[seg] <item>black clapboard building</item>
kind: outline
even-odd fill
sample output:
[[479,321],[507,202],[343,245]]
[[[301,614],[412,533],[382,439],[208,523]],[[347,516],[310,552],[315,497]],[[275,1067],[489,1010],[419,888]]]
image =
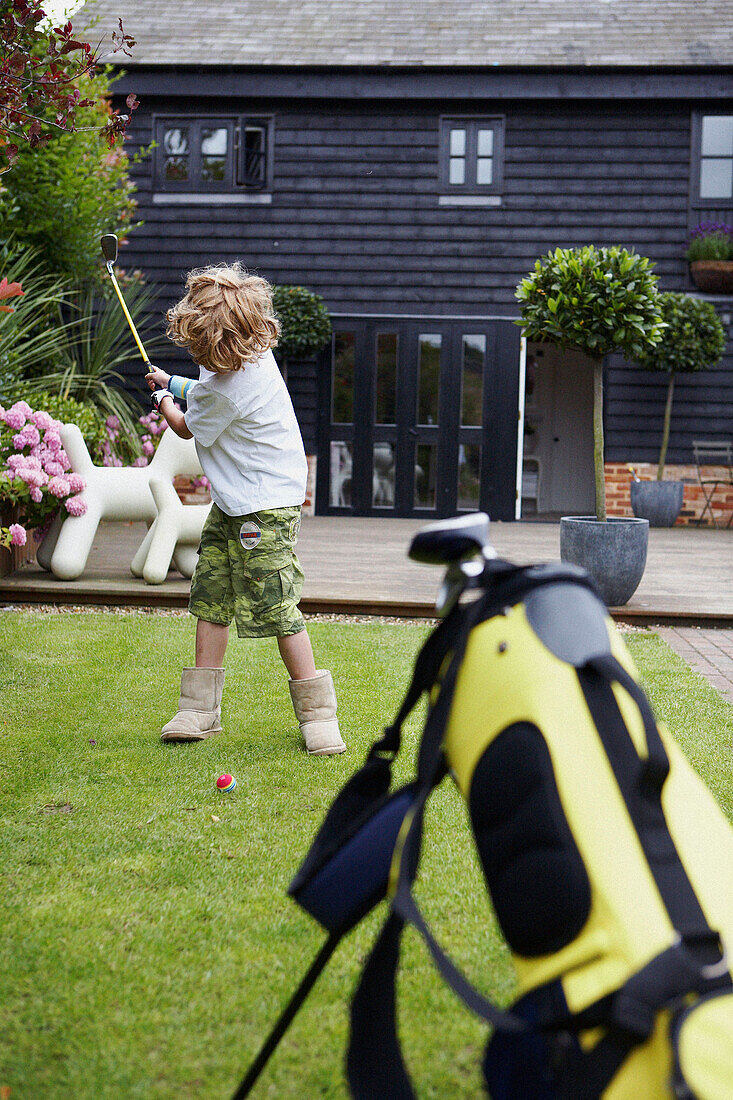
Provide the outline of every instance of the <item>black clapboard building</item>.
[[[480,506],[499,520],[519,516],[523,472],[525,505],[548,513],[592,510],[591,374],[575,356],[522,344],[514,287],[540,256],[556,246],[621,244],[654,259],[663,289],[694,291],[685,258],[687,234],[701,221],[733,222],[733,10],[727,0],[582,0],[570,6],[557,0],[469,0],[455,8],[435,0],[396,5],[379,0],[270,1],[159,0],[153,8],[128,0],[89,0],[75,26],[96,13],[103,28],[123,21],[138,42],[116,87],[120,97],[133,90],[141,101],[130,132],[132,146],[155,144],[152,154],[133,169],[142,226],[132,234],[119,262],[142,269],[161,289],[161,310],[180,295],[185,271],[202,264],[235,258],[275,283],[304,285],[323,295],[334,319],[333,343],[318,362],[290,368],[289,381],[307,449],[318,456],[318,512],[440,517]],[[658,452],[666,379],[613,359],[606,369],[606,461],[652,461]],[[678,381],[668,462],[691,462],[693,437],[733,439],[733,352],[720,367]],[[714,299],[730,329],[733,299]],[[162,365],[190,369],[174,348]]]

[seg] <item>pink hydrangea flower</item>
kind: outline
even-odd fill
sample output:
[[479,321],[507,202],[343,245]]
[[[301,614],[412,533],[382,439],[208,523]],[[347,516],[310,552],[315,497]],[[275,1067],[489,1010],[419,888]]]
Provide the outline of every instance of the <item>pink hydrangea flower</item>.
[[43,499],[43,493],[41,489],[36,487],[30,488],[30,496],[32,500],[36,503],[41,503]]
[[26,447],[37,447],[40,442],[40,435],[37,428],[33,424],[27,423],[20,432],[13,437],[13,445],[16,450],[20,450]]
[[12,429],[18,431],[22,429],[32,411],[29,405],[25,402],[21,401],[16,403],[5,411],[3,419],[8,426]]
[[39,488],[44,485],[47,480],[42,471],[29,466],[19,466],[16,471],[17,476],[22,480],[30,487],[34,487]]
[[38,410],[32,414],[31,419],[37,428],[44,431],[50,429],[54,421],[50,414],[42,410]]
[[27,537],[25,528],[19,524],[11,524],[9,530],[11,545],[16,546],[25,546],[27,539]]
[[68,513],[72,516],[81,516],[85,514],[88,506],[81,495],[77,495],[68,498],[65,502],[65,506]]
[[15,470],[18,466],[27,465],[27,461],[26,456],[18,454],[12,454],[7,457],[6,462],[7,467],[12,470]]
[[62,444],[61,437],[55,429],[48,429],[45,433],[43,442],[48,450],[54,453],[59,452],[62,448]]
[[58,452],[55,459],[63,465],[65,470],[70,469],[70,461],[66,452],[63,449]]
[[148,465],[148,461],[147,457],[143,455],[136,458],[132,463],[133,467],[145,467]]
[[142,446],[143,454],[149,457],[155,453],[155,447],[151,440],[144,440]]
[[67,477],[71,493],[78,493],[84,490],[86,484],[83,478],[78,474],[74,473],[70,473]]
[[49,481],[48,486],[49,492],[60,499],[60,498],[68,496],[70,489],[69,483],[67,479],[62,477],[52,477]]
[[60,477],[65,473],[64,466],[60,463],[52,459],[45,462],[44,467],[47,474],[51,477]]
[[120,421],[118,417],[114,415],[110,415],[106,420],[106,427],[112,432],[119,432],[121,426]]

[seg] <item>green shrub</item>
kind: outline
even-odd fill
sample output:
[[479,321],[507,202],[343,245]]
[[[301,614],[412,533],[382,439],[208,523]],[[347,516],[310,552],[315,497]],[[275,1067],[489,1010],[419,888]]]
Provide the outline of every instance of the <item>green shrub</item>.
[[662,479],[669,438],[675,375],[680,372],[691,373],[717,365],[723,355],[726,341],[725,330],[712,303],[680,293],[666,292],[660,295],[663,321],[667,326],[659,343],[649,348],[638,357],[639,365],[646,370],[667,372],[669,376],[664,420],[657,475],[658,480]]
[[516,297],[521,304],[521,318],[518,322],[526,338],[535,341],[554,342],[564,348],[577,350],[590,358],[594,372],[594,458],[597,519],[606,520],[604,465],[602,387],[603,357],[616,351],[633,360],[661,339],[663,330],[657,283],[650,260],[618,246],[600,249],[590,245],[576,249],[557,249],[536,262],[534,270],[517,286]]
[[91,456],[95,458],[101,457],[103,445],[107,439],[107,432],[104,413],[91,402],[80,402],[73,398],[47,392],[40,392],[33,395],[33,404],[38,408],[48,413],[51,417],[64,423],[73,423],[79,427]]
[[78,84],[84,98],[96,101],[76,110],[77,126],[91,128],[60,136],[46,145],[23,146],[11,171],[3,175],[3,190],[0,194],[0,239],[6,239],[12,234],[20,246],[36,249],[42,261],[43,271],[79,283],[102,280],[105,272],[101,264],[100,238],[103,233],[115,232],[122,236],[132,228],[136,205],[133,196],[135,188],[129,177],[129,159],[121,145],[111,148],[99,131],[111,118],[110,91],[111,69],[100,69],[94,77],[84,76]]
[[315,355],[325,346],[330,338],[332,329],[328,310],[321,296],[303,287],[297,286],[274,286],[273,291],[273,307],[282,327],[278,347],[279,354],[282,359],[305,358]]

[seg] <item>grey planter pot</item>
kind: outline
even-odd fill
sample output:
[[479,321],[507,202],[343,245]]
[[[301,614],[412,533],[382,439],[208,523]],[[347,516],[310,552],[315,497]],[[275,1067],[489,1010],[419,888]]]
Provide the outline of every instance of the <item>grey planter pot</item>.
[[579,517],[562,517],[560,523],[560,551],[562,560],[582,567],[593,577],[607,606],[621,606],[629,600],[638,586],[644,571],[647,554],[649,521],[641,518],[611,518],[602,523],[594,517]]
[[680,481],[653,481],[631,481],[630,486],[631,505],[634,516],[648,520],[651,527],[673,527],[682,507],[684,491],[684,483]]

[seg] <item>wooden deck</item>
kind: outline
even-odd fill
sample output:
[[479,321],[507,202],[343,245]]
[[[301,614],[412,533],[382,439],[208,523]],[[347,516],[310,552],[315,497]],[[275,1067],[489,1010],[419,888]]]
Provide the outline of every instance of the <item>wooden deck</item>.
[[[409,542],[423,521],[378,518],[305,517],[297,550],[307,576],[301,606],[304,612],[340,612],[424,617],[433,615],[433,603],[441,578],[440,569],[411,562],[407,557]],[[647,566],[638,590],[626,606],[612,611],[616,619],[638,623],[720,626],[733,626],[733,531],[683,528],[651,529]],[[33,564],[25,565],[10,576],[0,579],[0,604],[46,603],[111,606],[186,607],[190,583],[173,571],[162,585],[151,586],[131,576],[128,566],[146,530],[143,524],[109,523],[101,527],[84,575],[78,581],[59,581]],[[491,525],[492,540],[500,556],[519,563],[559,561],[559,524],[527,522]]]

